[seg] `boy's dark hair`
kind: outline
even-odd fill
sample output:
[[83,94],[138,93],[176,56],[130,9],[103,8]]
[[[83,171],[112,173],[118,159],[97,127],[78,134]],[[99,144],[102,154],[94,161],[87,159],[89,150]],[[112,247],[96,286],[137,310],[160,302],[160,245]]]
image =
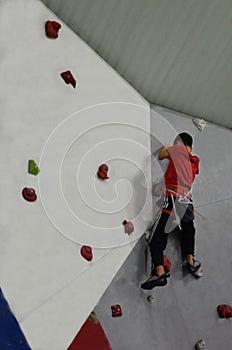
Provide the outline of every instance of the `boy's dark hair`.
[[192,136],[185,132],[178,134],[174,141],[174,145],[177,144],[178,141],[183,143],[186,146],[192,147],[193,143],[193,139]]

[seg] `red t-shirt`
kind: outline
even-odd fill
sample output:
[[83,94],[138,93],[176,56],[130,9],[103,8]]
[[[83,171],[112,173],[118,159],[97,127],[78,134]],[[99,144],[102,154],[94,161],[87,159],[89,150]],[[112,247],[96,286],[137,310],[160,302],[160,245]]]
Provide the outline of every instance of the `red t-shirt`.
[[169,163],[166,173],[164,177],[165,185],[167,189],[171,189],[179,193],[183,192],[184,194],[185,190],[184,189],[190,190],[193,182],[195,178],[195,175],[199,173],[199,164],[200,160],[197,156],[193,156],[187,149],[185,146],[179,144],[172,146],[168,146],[167,149],[170,156]]

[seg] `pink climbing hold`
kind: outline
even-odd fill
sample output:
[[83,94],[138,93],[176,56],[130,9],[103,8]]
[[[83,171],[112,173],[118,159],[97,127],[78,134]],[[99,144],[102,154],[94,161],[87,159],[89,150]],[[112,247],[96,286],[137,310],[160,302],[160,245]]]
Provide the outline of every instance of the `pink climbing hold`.
[[112,317],[121,317],[122,315],[122,310],[120,305],[118,304],[111,306],[112,313]]
[[222,305],[218,305],[217,309],[219,317],[222,318],[232,318],[232,306],[224,304],[220,304]]
[[84,258],[88,261],[91,261],[93,259],[93,255],[92,248],[89,246],[84,245],[83,247],[82,245],[80,252],[83,258]]
[[25,187],[22,191],[22,195],[25,200],[31,202],[32,202],[36,201],[37,197],[35,190],[33,188],[29,188]]
[[171,262],[164,254],[164,267],[165,271],[170,271],[171,267]]
[[108,172],[109,169],[107,165],[106,164],[102,164],[101,166],[100,164],[97,175],[100,179],[105,180],[105,179],[109,179]]
[[71,84],[75,89],[76,85],[76,81],[72,74],[70,70],[66,71],[60,74],[63,79],[64,80],[66,84]]
[[127,233],[129,235],[134,232],[134,226],[132,222],[130,221],[124,220],[123,222],[125,233]]
[[47,36],[48,37],[52,39],[56,39],[58,36],[58,32],[61,27],[61,24],[55,21],[51,21],[50,20],[46,21],[45,27],[45,31]]

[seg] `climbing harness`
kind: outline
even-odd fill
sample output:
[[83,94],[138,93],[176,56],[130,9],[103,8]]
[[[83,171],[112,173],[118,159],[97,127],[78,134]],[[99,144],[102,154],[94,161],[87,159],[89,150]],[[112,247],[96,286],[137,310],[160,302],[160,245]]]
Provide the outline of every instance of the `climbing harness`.
[[180,217],[177,212],[175,203],[174,196],[177,198],[179,203],[182,204],[186,205],[186,210],[188,205],[190,204],[193,205],[192,195],[191,191],[189,191],[186,193],[180,194],[177,192],[173,190],[167,188],[162,191],[166,194],[168,192],[171,198],[173,206],[173,211],[175,215],[175,220],[177,225],[181,230],[180,221],[181,221]]

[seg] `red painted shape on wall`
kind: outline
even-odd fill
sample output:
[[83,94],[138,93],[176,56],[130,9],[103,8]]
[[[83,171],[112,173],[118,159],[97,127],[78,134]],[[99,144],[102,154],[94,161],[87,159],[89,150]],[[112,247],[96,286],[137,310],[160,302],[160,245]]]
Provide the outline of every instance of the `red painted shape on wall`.
[[47,36],[48,37],[52,39],[56,39],[58,36],[58,32],[61,27],[61,24],[55,21],[51,21],[50,20],[46,21],[45,27],[45,31]]
[[66,84],[71,84],[75,89],[76,85],[76,81],[72,74],[70,70],[66,71],[60,74],[63,79],[64,80]]
[[103,350],[112,350],[112,349],[107,338],[103,329],[99,321],[97,323],[92,321],[90,317],[89,317],[84,324],[79,332],[76,336],[71,344],[67,350],[98,350],[96,349]]
[[220,304],[222,305],[218,305],[217,310],[220,318],[232,318],[232,306],[224,304]]

